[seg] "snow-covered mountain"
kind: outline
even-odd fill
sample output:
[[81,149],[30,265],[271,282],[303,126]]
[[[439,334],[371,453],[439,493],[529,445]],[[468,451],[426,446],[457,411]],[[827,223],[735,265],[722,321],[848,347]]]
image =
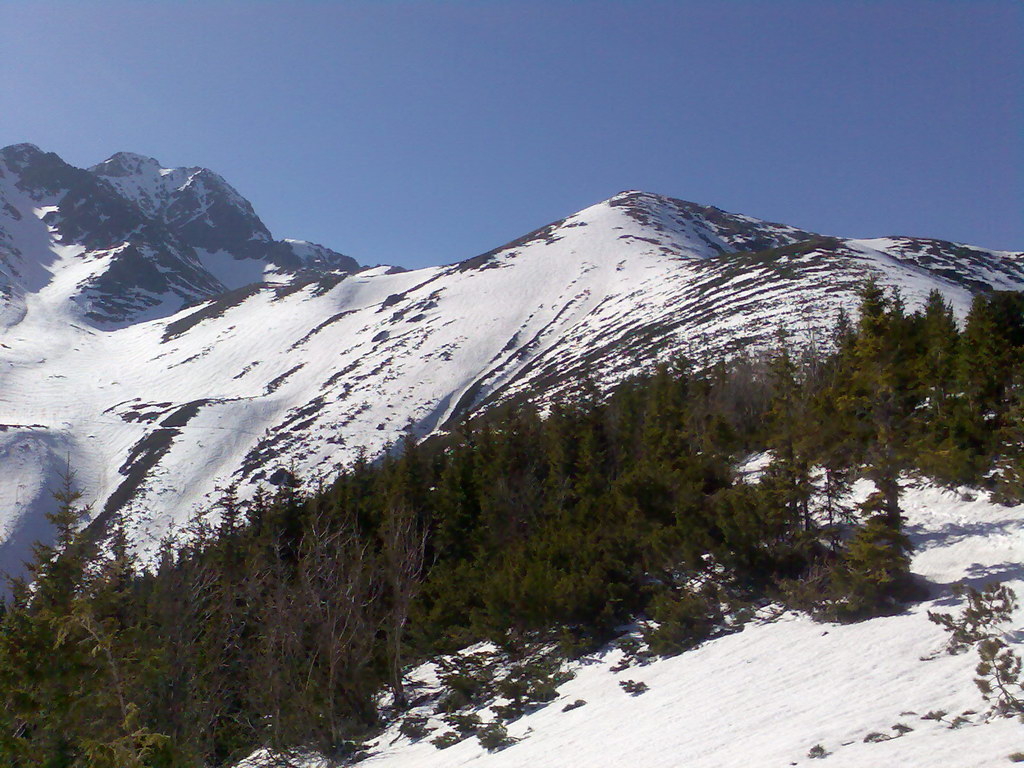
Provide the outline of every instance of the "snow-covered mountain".
[[69,462],[93,507],[96,529],[123,513],[141,546],[149,546],[232,480],[244,495],[288,469],[306,478],[331,474],[363,450],[375,455],[409,428],[421,435],[511,396],[551,399],[588,375],[604,387],[678,350],[703,359],[772,341],[779,325],[804,338],[822,335],[841,307],[854,308],[856,290],[868,273],[901,289],[911,307],[938,287],[963,315],[975,290],[1024,288],[1024,256],[938,241],[904,238],[857,240],[833,238],[652,194],[627,191],[480,256],[448,266],[409,271],[382,267],[358,271],[351,259],[311,243],[273,240],[248,203],[217,175],[203,169],[164,169],[154,160],[124,153],[88,170],[76,169],[28,144],[0,151],[0,499],[6,501],[0,523],[0,567],[13,567],[33,538],[46,537],[42,518],[55,477]]
[[87,170],[72,167],[56,156],[27,143],[0,149],[0,328],[22,321],[31,295],[45,300],[50,310],[68,314],[97,328],[110,329],[174,313],[183,306],[256,281],[289,279],[298,274],[344,274],[359,268],[353,259],[320,246],[300,241],[275,241],[248,202],[218,175],[204,168],[162,168],[156,160],[122,152]]

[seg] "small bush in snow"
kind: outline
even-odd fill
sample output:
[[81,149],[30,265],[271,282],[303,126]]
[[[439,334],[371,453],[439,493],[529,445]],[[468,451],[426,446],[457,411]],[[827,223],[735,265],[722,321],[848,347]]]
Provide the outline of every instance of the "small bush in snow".
[[1015,606],[1015,594],[1011,589],[994,581],[986,586],[980,591],[969,587],[956,586],[953,590],[955,597],[967,597],[967,605],[959,616],[929,611],[928,616],[931,621],[939,625],[950,634],[946,649],[952,654],[958,653],[994,635],[997,625],[1008,621]]
[[996,712],[1002,715],[1024,715],[1024,676],[1021,659],[1001,638],[987,638],[979,644],[978,651],[981,661],[976,668],[978,677],[974,680],[985,698],[994,702],[993,706]]
[[808,753],[808,757],[812,759],[819,759],[827,757],[830,753],[822,745],[818,744],[811,748]]
[[650,687],[645,683],[632,680],[624,680],[619,682],[620,687],[627,693],[634,696],[637,696],[647,691]]
[[712,582],[699,592],[681,590],[677,592],[662,591],[652,599],[648,609],[657,626],[644,630],[644,638],[652,654],[663,656],[672,656],[693,648],[708,638],[714,629],[723,619],[717,590]]
[[623,671],[636,663],[646,663],[652,656],[651,652],[646,648],[644,643],[639,638],[627,635],[617,639],[616,645],[623,653],[623,657],[616,665],[611,668],[611,672],[618,672]]
[[494,674],[490,663],[492,659],[491,654],[481,653],[466,654],[439,661],[439,678],[446,691],[439,705],[441,711],[452,712],[474,703],[478,703],[494,693]]
[[1024,762],[1024,752],[1014,752],[1009,755],[1008,758],[1011,762],[1017,763]]
[[561,655],[569,659],[577,659],[602,647],[603,641],[598,634],[590,633],[576,629],[564,627],[560,632],[558,642],[558,648]]
[[432,739],[431,742],[437,749],[442,750],[452,746],[463,740],[458,734],[453,731],[449,731]]
[[998,714],[1007,716],[1024,715],[1024,673],[1021,659],[1003,639],[999,625],[1009,621],[1016,606],[1016,595],[1008,586],[992,582],[979,591],[972,588],[954,590],[957,595],[967,595],[967,605],[959,616],[933,612],[928,613],[929,619],[951,633],[947,648],[954,654],[975,644],[981,661],[977,666],[975,682],[984,697],[992,703],[993,710]]
[[557,698],[557,686],[571,678],[571,674],[564,673],[551,665],[540,662],[514,666],[503,679],[496,684],[497,693],[508,699],[508,704],[494,707],[495,712],[502,720],[511,721],[523,715],[527,710],[537,705],[549,702]]
[[416,741],[426,736],[429,732],[427,725],[427,718],[423,716],[407,716],[402,722],[399,727],[399,732],[411,740]]
[[501,724],[496,722],[492,722],[481,728],[477,734],[478,740],[481,745],[490,752],[501,750],[515,743],[516,739],[509,736],[505,727]]
[[573,702],[567,704],[563,707],[562,712],[566,712],[574,710],[584,706],[587,702],[582,699],[577,699]]
[[901,736],[905,734],[914,730],[913,728],[906,725],[902,723],[898,723],[892,726],[892,730],[896,731]]
[[477,732],[481,725],[480,717],[475,713],[450,713],[444,717],[444,721],[458,732],[460,736],[465,737],[469,736]]
[[611,673],[618,673],[630,668],[632,665],[631,661],[629,657],[623,657],[620,661],[610,668]]

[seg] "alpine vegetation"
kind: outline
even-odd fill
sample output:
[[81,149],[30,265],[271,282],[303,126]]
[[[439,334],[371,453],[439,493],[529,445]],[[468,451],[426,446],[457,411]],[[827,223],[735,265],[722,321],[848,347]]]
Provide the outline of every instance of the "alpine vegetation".
[[[734,637],[772,611],[797,610],[838,627],[899,615],[930,595],[928,583],[915,575],[903,493],[908,477],[952,487],[967,484],[1021,503],[1021,357],[1024,353],[1024,298],[1014,293],[977,294],[961,329],[942,294],[933,291],[919,311],[908,311],[900,294],[871,281],[862,286],[856,320],[841,314],[830,331],[830,349],[791,346],[781,334],[769,350],[698,367],[681,355],[604,393],[588,378],[541,410],[524,397],[511,400],[422,441],[410,434],[376,462],[364,456],[312,490],[294,475],[244,501],[230,484],[179,541],[165,540],[151,568],[138,560],[119,517],[104,540],[80,524],[89,514],[68,474],[50,515],[56,543],[36,546],[27,579],[16,580],[0,626],[0,753],[11,766],[230,766],[258,751],[264,762],[344,764],[383,749],[380,734],[393,726],[404,740],[447,753],[471,742],[496,759],[529,743],[530,733],[510,730],[556,701],[579,661],[617,643],[621,651],[620,701],[649,702],[660,690],[635,670]],[[965,618],[940,618],[957,646],[980,641],[979,686],[994,704],[993,718],[1019,710],[1019,660],[992,626],[1014,609],[1007,591],[974,592]],[[915,728],[899,720],[891,734],[872,732],[862,745],[914,738]],[[810,759],[823,759],[843,746],[815,740],[802,748]],[[426,691],[414,672],[426,663],[436,668],[436,686]],[[568,717],[587,701],[553,709]]]

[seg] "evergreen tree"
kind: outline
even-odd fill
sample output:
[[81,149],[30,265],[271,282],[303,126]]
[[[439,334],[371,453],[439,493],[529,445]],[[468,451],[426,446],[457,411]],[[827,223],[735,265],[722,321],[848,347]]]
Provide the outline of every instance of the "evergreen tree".
[[807,399],[798,380],[797,368],[784,338],[780,336],[778,349],[769,361],[769,374],[774,388],[766,421],[767,445],[773,457],[761,483],[772,495],[771,505],[784,516],[784,528],[794,535],[811,530],[810,503],[812,489],[810,457],[807,451],[807,439],[810,422]]
[[860,619],[892,612],[916,593],[910,574],[910,543],[899,524],[894,522],[884,493],[875,492],[861,506],[862,513],[866,515],[866,521],[855,532],[834,575],[835,588],[833,609],[836,617],[843,619]]
[[1008,405],[998,437],[1001,448],[999,457],[996,462],[997,484],[995,490],[996,497],[1006,503],[1018,503],[1024,500],[1024,381],[1017,377],[1007,391]]

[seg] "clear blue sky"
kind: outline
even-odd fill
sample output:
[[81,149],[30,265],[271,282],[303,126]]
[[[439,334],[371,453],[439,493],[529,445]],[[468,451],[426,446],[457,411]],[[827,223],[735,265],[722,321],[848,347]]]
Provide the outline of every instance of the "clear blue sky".
[[625,189],[639,188],[830,234],[849,236],[918,235],[1024,250],[1024,4],[1016,0],[839,1],[735,0],[655,2],[405,1],[325,2],[64,2],[0,0],[0,146],[28,140],[76,165],[91,165],[122,149],[152,155],[167,165],[204,165],[221,173],[247,197],[276,236],[316,240],[367,262],[421,266],[467,258]]

